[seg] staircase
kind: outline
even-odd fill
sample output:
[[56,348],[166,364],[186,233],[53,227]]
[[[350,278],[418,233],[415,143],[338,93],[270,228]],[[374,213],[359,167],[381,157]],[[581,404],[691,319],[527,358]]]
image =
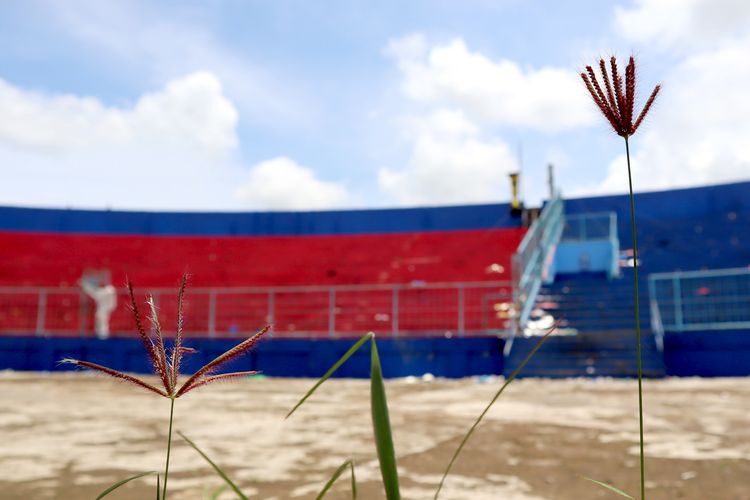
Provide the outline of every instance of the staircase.
[[[540,289],[535,306],[561,321],[558,335],[554,333],[523,369],[519,376],[552,377],[637,377],[637,357],[634,318],[634,306],[632,269],[625,269],[621,278],[609,280],[602,274],[579,274],[567,276],[558,276],[555,282]],[[655,339],[650,329],[646,280],[641,279],[640,291],[643,373],[645,377],[662,377],[665,372],[662,354],[657,349]],[[539,341],[539,337],[519,337],[515,339],[512,350],[506,359],[504,371],[507,376],[516,368]]]

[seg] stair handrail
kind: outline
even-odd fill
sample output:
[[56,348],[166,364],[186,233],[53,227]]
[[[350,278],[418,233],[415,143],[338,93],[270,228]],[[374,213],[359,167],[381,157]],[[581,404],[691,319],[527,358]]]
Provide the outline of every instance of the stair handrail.
[[514,339],[526,326],[542,282],[550,279],[549,273],[553,271],[552,261],[564,227],[564,202],[558,191],[553,198],[545,205],[539,217],[531,226],[522,240],[512,258],[512,273],[514,312],[509,331],[504,348],[504,357],[510,354]]

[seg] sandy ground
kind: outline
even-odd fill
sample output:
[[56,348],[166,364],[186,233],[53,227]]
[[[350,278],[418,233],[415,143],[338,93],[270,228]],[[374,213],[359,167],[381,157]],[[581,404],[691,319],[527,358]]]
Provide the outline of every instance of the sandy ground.
[[[580,478],[584,475],[610,482],[636,494],[638,481],[636,386],[634,381],[602,380],[522,380],[514,382],[467,446],[441,496],[444,500],[620,498]],[[127,385],[84,373],[52,374],[0,373],[0,499],[93,499],[107,485],[141,471],[163,469],[169,401]],[[361,499],[383,499],[370,431],[368,381],[332,379],[288,422],[282,417],[311,385],[312,380],[260,379],[206,387],[177,400],[175,424],[229,472],[250,498],[276,499],[313,498],[331,474],[347,457],[356,460]],[[750,381],[746,379],[675,379],[646,382],[647,486],[651,499],[750,499]],[[387,384],[404,499],[431,499],[441,473],[459,440],[499,386],[501,379],[454,381],[395,380]],[[172,499],[201,499],[222,483],[204,461],[178,437],[173,450],[169,485]],[[154,498],[155,477],[136,480],[108,498]],[[327,498],[349,499],[347,481],[341,481]]]

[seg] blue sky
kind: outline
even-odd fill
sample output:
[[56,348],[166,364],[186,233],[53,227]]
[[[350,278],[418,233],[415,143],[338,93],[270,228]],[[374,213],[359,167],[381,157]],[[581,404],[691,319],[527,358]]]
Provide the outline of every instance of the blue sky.
[[577,75],[581,68],[611,54],[637,56],[641,99],[660,81],[665,88],[647,123],[633,139],[636,190],[645,190],[747,179],[750,171],[750,92],[750,3],[743,0],[641,0],[632,2],[470,1],[353,2],[217,1],[204,2],[11,1],[0,4],[0,164],[0,204],[96,208],[178,210],[294,210],[357,207],[429,205],[502,201],[509,199],[508,172],[523,168],[523,196],[534,205],[546,194],[546,163],[553,161],[564,194],[572,196],[626,191],[621,142],[596,114]]

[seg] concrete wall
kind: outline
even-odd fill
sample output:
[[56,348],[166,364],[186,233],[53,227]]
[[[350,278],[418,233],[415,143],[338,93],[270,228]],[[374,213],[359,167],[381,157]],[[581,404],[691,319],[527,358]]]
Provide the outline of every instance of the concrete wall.
[[[502,338],[482,338],[446,339],[379,339],[377,344],[385,377],[419,376],[428,373],[441,377],[458,378],[475,375],[501,374],[503,369]],[[87,360],[119,370],[137,373],[152,373],[143,347],[139,339],[112,339],[104,341],[85,338],[0,337],[0,369],[47,371],[71,370],[71,365],[60,365],[59,361],[64,358]],[[290,377],[321,377],[357,340],[280,340],[270,339],[260,342],[257,348],[228,366],[229,371],[260,370],[267,376]],[[236,340],[190,339],[186,344],[199,352],[185,357],[183,373],[191,373],[199,367],[237,344]],[[368,343],[337,370],[336,377],[369,378],[370,354]]]
[[750,332],[745,330],[716,330],[675,333],[666,333],[664,340],[664,355],[667,375],[674,376],[750,376]]

